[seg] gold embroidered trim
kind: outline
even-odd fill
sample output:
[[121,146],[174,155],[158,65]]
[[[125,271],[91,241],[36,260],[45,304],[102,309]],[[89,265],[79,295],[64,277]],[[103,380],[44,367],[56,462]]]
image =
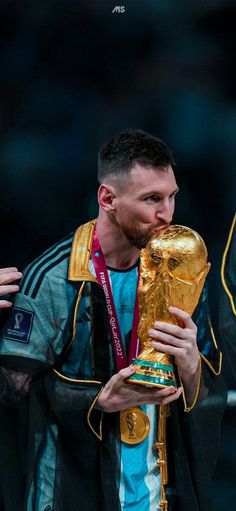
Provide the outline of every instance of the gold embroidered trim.
[[201,385],[202,371],[201,358],[200,356],[197,370],[198,372],[198,378],[196,391],[194,396],[192,404],[190,405],[187,404],[186,395],[185,396],[184,386],[181,378],[180,377],[181,386],[183,387],[183,391],[182,395],[184,404],[184,411],[187,413],[189,413],[194,407],[195,406],[198,399]]
[[101,412],[101,417],[99,425],[99,433],[96,432],[91,423],[90,418],[92,411],[100,395],[103,390],[103,387],[95,398],[90,407],[87,414],[87,418],[88,424],[92,431],[99,440],[102,441],[102,428],[103,416],[103,412]]
[[57,376],[66,381],[78,383],[99,384],[103,383],[101,381],[93,380],[88,380],[82,379],[84,380],[73,378],[71,378],[64,375],[55,369],[53,367],[52,371],[53,370]]
[[158,433],[157,437],[158,439],[154,446],[158,452],[158,457],[157,464],[160,470],[160,497],[159,508],[163,511],[168,511],[168,503],[166,495],[165,486],[168,482],[168,470],[167,457],[166,434],[166,420],[170,413],[170,409],[169,404],[165,405],[160,405],[159,408]]
[[217,376],[221,373],[222,365],[222,353],[219,351],[213,328],[210,320],[208,316],[208,320],[210,328],[212,339],[215,347],[219,355],[219,358],[218,365],[219,363],[218,370],[215,369],[212,364],[205,356],[200,353],[200,354],[202,358],[209,367],[213,373],[213,374]]
[[218,376],[221,372],[222,366],[222,354],[221,352],[217,352],[219,353],[219,367],[218,371],[216,371],[206,357],[200,353],[201,357],[204,361],[209,367],[212,371],[214,375]]
[[206,363],[211,370],[215,376],[217,376],[221,373],[222,365],[222,354],[218,349],[218,347],[213,328],[210,321],[209,317],[208,316],[208,320],[210,327],[211,334],[213,342],[213,343],[219,355],[218,367],[217,371],[213,366],[212,364],[200,351],[200,357],[198,369],[198,382],[196,391],[193,402],[190,407],[187,404],[187,402],[181,378],[180,379],[181,384],[183,387],[183,395],[182,395],[184,403],[184,411],[188,413],[189,412],[193,409],[196,404],[199,394],[201,385],[202,369],[202,359]]
[[228,238],[223,256],[222,260],[221,271],[221,279],[223,287],[226,293],[229,298],[232,310],[234,314],[235,316],[236,314],[236,304],[234,303],[234,299],[226,283],[225,276],[225,266],[229,248],[232,240],[232,238],[236,223],[236,214],[235,214],[230,230]]
[[96,222],[96,220],[93,220],[79,227],[75,233],[72,245],[72,248],[70,258],[68,274],[68,279],[71,281],[90,281],[97,282],[95,277],[91,273],[88,266],[90,258],[90,253],[92,245],[93,237],[93,233]]

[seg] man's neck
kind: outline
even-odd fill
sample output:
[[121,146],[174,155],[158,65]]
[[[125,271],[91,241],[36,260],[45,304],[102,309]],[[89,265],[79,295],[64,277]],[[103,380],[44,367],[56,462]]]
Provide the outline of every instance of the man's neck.
[[120,228],[111,222],[108,217],[99,216],[97,220],[96,229],[101,248],[102,249],[106,265],[116,269],[126,269],[132,267],[138,260],[140,251],[136,247],[132,245],[123,233]]

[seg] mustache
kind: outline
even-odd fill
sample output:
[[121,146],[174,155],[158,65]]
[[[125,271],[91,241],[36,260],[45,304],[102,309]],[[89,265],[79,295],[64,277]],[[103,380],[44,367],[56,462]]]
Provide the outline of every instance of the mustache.
[[154,228],[150,228],[150,230],[145,233],[137,233],[137,234],[132,240],[133,244],[140,250],[143,248],[145,248],[149,241],[169,227],[169,224],[163,224],[163,226],[153,229]]
[[154,233],[158,232],[156,233],[159,233],[159,231],[163,231],[169,227],[170,225],[170,223],[163,223],[162,225],[158,225],[157,227],[152,228],[152,232]]

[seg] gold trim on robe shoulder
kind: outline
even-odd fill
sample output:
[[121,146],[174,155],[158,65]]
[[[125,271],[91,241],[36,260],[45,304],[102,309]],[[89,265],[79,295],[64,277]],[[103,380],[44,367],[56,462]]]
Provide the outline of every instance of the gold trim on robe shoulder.
[[[69,281],[77,282],[82,281],[82,284],[79,291],[74,311],[73,326],[73,333],[71,341],[67,347],[66,353],[71,346],[76,335],[76,321],[79,305],[84,287],[86,281],[97,282],[96,278],[91,273],[89,270],[90,253],[93,239],[93,231],[97,220],[93,220],[81,226],[76,230],[73,241],[69,264],[68,277]],[[101,416],[98,433],[91,423],[91,417],[92,411],[102,390],[101,388],[96,396],[88,410],[87,417],[88,426],[96,437],[100,440],[102,440],[102,426],[103,412],[100,412]],[[77,383],[82,383],[94,385],[95,384],[102,384],[102,382],[94,380],[79,379],[67,377],[54,368],[53,371],[57,376],[65,381]]]
[[93,239],[93,234],[94,228],[96,224],[96,219],[81,226],[76,230],[73,241],[69,264],[68,277],[69,281],[86,281],[97,282],[96,277],[93,276],[89,270],[89,263],[91,250]]

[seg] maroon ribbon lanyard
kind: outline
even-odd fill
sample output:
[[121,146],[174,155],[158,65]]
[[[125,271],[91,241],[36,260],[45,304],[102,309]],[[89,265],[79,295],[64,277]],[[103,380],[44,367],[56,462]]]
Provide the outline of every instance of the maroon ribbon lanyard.
[[132,330],[129,356],[127,358],[123,345],[114,302],[108,272],[106,266],[104,257],[97,235],[96,230],[94,230],[93,242],[91,252],[91,256],[95,271],[97,280],[104,292],[105,296],[111,334],[113,347],[117,369],[118,371],[132,363],[133,359],[137,356],[138,344],[137,331],[139,318],[138,311],[138,294],[136,291],[136,297]]

